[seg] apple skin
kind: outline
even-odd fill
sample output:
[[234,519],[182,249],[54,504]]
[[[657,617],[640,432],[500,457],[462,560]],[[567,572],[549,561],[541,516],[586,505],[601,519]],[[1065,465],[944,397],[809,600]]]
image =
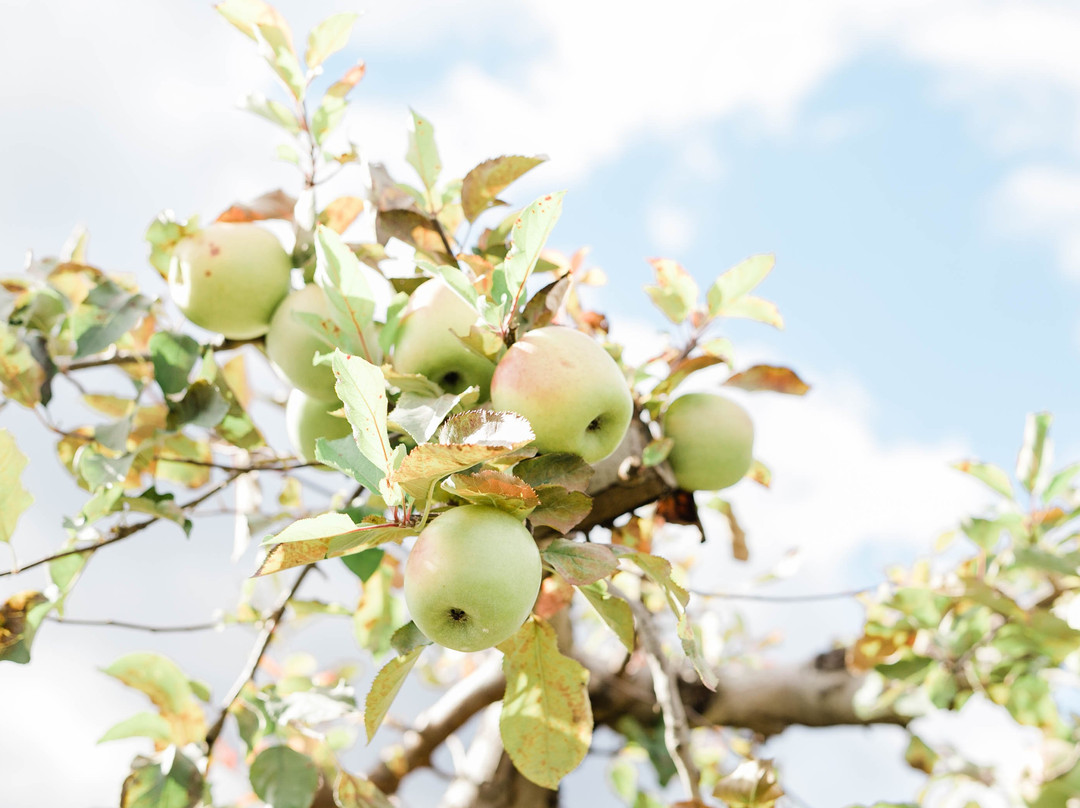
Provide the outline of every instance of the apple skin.
[[398,372],[421,374],[440,385],[445,391],[456,394],[471,386],[480,387],[480,401],[488,400],[494,363],[466,348],[455,336],[467,336],[471,327],[477,320],[477,313],[441,279],[435,278],[424,282],[413,292],[402,314],[401,325],[394,345],[392,363]]
[[351,434],[351,426],[345,418],[337,417],[331,414],[343,407],[339,399],[322,400],[311,397],[295,388],[289,395],[286,406],[286,430],[294,452],[306,462],[315,462],[315,444],[318,437],[334,440]]
[[175,247],[170,265],[168,284],[172,299],[189,320],[199,326],[232,339],[252,339],[267,333],[274,310],[289,291],[292,260],[273,233],[251,223],[215,223],[185,238]]
[[754,431],[753,424],[746,410],[738,404],[722,396],[706,393],[690,393],[681,396],[670,403],[662,420],[664,434],[675,442],[667,459],[681,488],[688,491],[703,490],[719,490],[733,485],[743,478],[752,465]]
[[496,410],[516,412],[528,419],[536,436],[534,444],[540,452],[568,452],[579,455],[588,463],[594,463],[610,455],[620,444],[629,426],[633,411],[632,395],[623,373],[613,358],[595,341],[580,331],[565,326],[547,326],[529,332],[509,349],[497,366],[491,383],[492,403]]
[[539,592],[542,571],[540,555],[533,537],[520,520],[494,507],[483,505],[467,505],[453,508],[434,519],[420,534],[409,555],[404,572],[404,594],[412,619],[428,638],[445,647],[460,651],[478,651],[494,646],[512,636],[521,626],[530,613]]
[[265,337],[266,352],[277,370],[291,385],[316,399],[328,400],[336,398],[334,373],[329,365],[314,365],[312,361],[316,353],[330,353],[335,346],[293,316],[294,311],[312,313],[328,319],[332,317],[330,305],[323,289],[315,284],[308,284],[301,289],[292,291],[276,309]]

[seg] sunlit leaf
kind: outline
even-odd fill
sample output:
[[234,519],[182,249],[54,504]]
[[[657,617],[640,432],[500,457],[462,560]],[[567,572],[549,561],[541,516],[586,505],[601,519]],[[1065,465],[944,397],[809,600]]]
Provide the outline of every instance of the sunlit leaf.
[[337,233],[321,224],[316,231],[316,281],[325,292],[336,324],[340,329],[339,339],[330,340],[332,344],[338,345],[346,352],[376,365],[382,361],[381,351],[375,331],[373,317],[375,303],[373,294],[365,278],[358,259]]
[[438,229],[432,219],[414,210],[398,209],[380,210],[376,218],[376,235],[379,242],[385,245],[391,238],[395,238],[432,257],[440,263],[453,263],[453,257],[447,252]]
[[338,808],[395,808],[392,802],[373,784],[365,778],[356,775],[352,775],[342,770],[338,774],[334,784],[333,793],[335,804]]
[[555,789],[561,780],[582,762],[591,745],[593,720],[588,691],[589,672],[580,663],[560,653],[554,629],[545,621],[531,616],[516,635],[498,646],[505,656],[503,666],[507,683],[500,720],[500,731],[504,746],[516,769],[528,779],[546,788]]
[[361,198],[354,196],[341,196],[329,203],[319,216],[319,222],[339,234],[343,234],[363,210],[366,202]]
[[579,588],[590,604],[601,618],[613,631],[626,649],[628,653],[633,653],[635,646],[635,635],[633,613],[628,603],[622,599],[609,594],[605,582],[601,580]]
[[377,674],[365,701],[364,720],[368,743],[372,740],[409,673],[425,647],[419,645],[405,654],[391,659]]
[[492,296],[495,302],[503,306],[503,312],[513,317],[524,297],[527,280],[533,271],[551,233],[562,212],[562,203],[565,192],[557,192],[538,198],[517,216],[511,230],[511,247],[503,263],[497,267],[493,277]]
[[1027,491],[1033,492],[1039,480],[1045,453],[1049,454],[1048,432],[1052,421],[1052,415],[1046,411],[1038,413],[1029,413],[1026,420],[1023,445],[1017,459],[1016,476]]
[[772,326],[778,329],[784,328],[784,321],[777,308],[773,303],[762,298],[751,296],[744,296],[724,305],[719,311],[719,316],[752,319]]
[[53,605],[42,593],[34,591],[24,591],[11,596],[0,607],[0,661],[10,661],[24,665],[30,661],[30,649],[38,627]]
[[198,342],[188,335],[159,331],[150,338],[150,351],[154,369],[155,379],[163,392],[167,395],[178,393],[184,390],[187,386],[189,375],[199,356],[200,348]]
[[547,526],[553,528],[563,534],[567,533],[583,520],[591,511],[593,504],[592,498],[581,491],[572,491],[558,485],[540,485],[534,489],[541,503],[529,516],[530,522],[535,526]]
[[710,288],[707,295],[707,302],[710,316],[725,314],[724,309],[733,302],[754,290],[764,279],[772,269],[775,263],[775,258],[771,253],[752,256],[736,265],[721,275]]
[[0,429],[0,542],[11,542],[19,518],[26,509],[34,502],[34,498],[22,484],[21,475],[28,461],[27,457],[18,448],[13,437],[7,429]]
[[215,9],[227,20],[252,40],[256,40],[256,28],[260,25],[275,25],[288,32],[288,27],[284,17],[272,6],[264,0],[223,0],[215,5]]
[[811,389],[796,373],[788,368],[769,365],[755,365],[747,370],[733,375],[724,382],[725,385],[751,391],[769,391],[793,395],[804,395]]
[[104,735],[98,739],[97,743],[134,737],[145,737],[160,742],[169,742],[171,738],[171,726],[159,713],[141,712],[116,724],[106,731]]
[[513,470],[514,474],[534,488],[546,485],[557,485],[569,490],[583,492],[587,490],[595,469],[578,455],[567,453],[547,453],[537,457],[524,460],[516,464]]
[[952,465],[958,470],[969,474],[999,493],[1011,499],[1014,495],[1011,482],[1006,472],[995,465],[970,461],[962,461]]
[[348,356],[336,350],[332,362],[336,379],[336,392],[343,404],[353,431],[353,436],[362,455],[384,475],[391,471],[393,453],[387,433],[387,401],[384,378],[381,369],[357,356]]
[[307,66],[311,69],[318,67],[331,55],[345,47],[348,41],[358,15],[354,13],[338,13],[319,23],[309,34],[305,59]]
[[410,134],[406,160],[415,170],[426,188],[430,194],[436,183],[442,168],[434,138],[434,130],[430,122],[412,110],[413,130]]
[[471,504],[489,505],[495,507],[523,520],[541,503],[537,494],[530,486],[512,474],[488,469],[484,469],[470,474],[455,474],[443,483],[443,489]]
[[784,796],[784,792],[778,781],[775,769],[770,761],[752,759],[741,762],[732,773],[722,778],[715,787],[713,795],[725,801],[732,808],[772,808],[780,798]]
[[660,381],[653,390],[653,396],[659,396],[669,394],[690,375],[696,372],[723,362],[723,360],[715,356],[694,356],[681,361],[670,371],[667,378]]
[[93,289],[82,304],[77,308],[71,318],[72,332],[76,342],[75,359],[81,358],[104,351],[115,343],[135,326],[149,311],[152,300],[140,294],[130,292],[110,280],[106,279]]
[[260,752],[251,765],[249,774],[253,790],[258,797],[274,808],[310,808],[319,784],[319,774],[317,766],[311,758],[284,745],[270,746]]
[[203,778],[195,764],[180,752],[176,746],[170,746],[156,761],[137,757],[131,773],[124,781],[120,799],[120,808],[192,808],[200,804],[203,790]]
[[151,652],[132,652],[118,659],[102,671],[118,679],[125,684],[147,695],[171,727],[171,738],[178,746],[201,740],[206,734],[205,718],[201,708],[193,693],[189,680],[175,663],[163,655]]
[[1058,497],[1066,494],[1075,477],[1080,473],[1080,463],[1075,463],[1061,470],[1052,477],[1044,492],[1044,497],[1045,501],[1049,502]]
[[286,131],[292,134],[300,133],[301,127],[295,113],[289,106],[273,99],[267,99],[262,93],[250,93],[239,104],[240,108],[253,113],[281,127]]
[[497,198],[499,194],[514,181],[547,159],[546,157],[529,157],[514,155],[508,155],[485,161],[474,168],[463,179],[461,191],[462,208],[466,219],[472,223],[484,211],[494,206],[502,204]]
[[669,437],[663,437],[649,442],[642,450],[642,465],[646,467],[650,467],[658,465],[666,460],[671,451],[674,446],[675,441]]
[[407,391],[400,395],[394,410],[389,415],[390,423],[404,431],[418,444],[425,443],[433,437],[448,414],[461,401],[462,395],[446,394],[435,396],[429,396]]
[[260,53],[278,76],[296,100],[303,99],[306,84],[306,79],[293,45],[289,29],[273,24],[259,24],[255,26],[259,35]]
[[697,302],[699,291],[696,281],[679,263],[669,259],[651,259],[649,263],[653,266],[656,276],[656,286],[645,286],[645,291],[653,302],[668,319],[677,324],[684,322],[689,316]]

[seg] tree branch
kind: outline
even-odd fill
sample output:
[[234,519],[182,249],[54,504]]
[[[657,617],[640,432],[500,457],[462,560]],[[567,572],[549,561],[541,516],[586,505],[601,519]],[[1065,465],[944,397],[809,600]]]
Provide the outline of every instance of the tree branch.
[[198,624],[175,626],[155,626],[108,619],[97,620],[93,619],[61,618],[50,615],[44,619],[59,624],[86,626],[111,627],[139,630],[154,633],[175,633],[196,632],[221,628],[227,625],[241,625],[238,623],[227,624],[222,622],[211,622]]
[[[159,521],[161,517],[155,516],[143,521],[128,525],[116,525],[111,530],[111,535],[104,539],[86,546],[70,548],[36,560],[16,568],[0,571],[0,577],[18,574],[33,568],[68,556],[94,552],[102,547],[121,541],[141,531]],[[179,507],[184,510],[198,505],[227,488],[242,472],[234,472],[225,479],[202,494]]]
[[208,772],[213,747],[223,728],[230,709],[246,685],[253,677],[274,636],[289,603],[296,594],[307,574],[313,569],[313,565],[307,565],[301,571],[288,591],[282,594],[270,615],[266,620],[244,667],[230,689],[218,718],[208,731],[205,738],[207,749],[207,770]]

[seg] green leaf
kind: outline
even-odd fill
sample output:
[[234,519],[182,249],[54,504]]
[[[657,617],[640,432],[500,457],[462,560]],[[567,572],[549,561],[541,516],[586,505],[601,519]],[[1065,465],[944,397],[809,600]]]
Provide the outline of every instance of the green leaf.
[[504,746],[516,769],[529,780],[548,789],[557,789],[560,780],[576,768],[583,760],[591,745],[593,720],[588,692],[588,671],[578,662],[560,653],[554,629],[544,620],[532,616],[513,637],[498,646],[505,656],[503,666],[507,683],[500,720],[500,731]]
[[368,743],[372,740],[409,673],[425,647],[420,645],[405,654],[392,659],[377,673],[365,701],[364,720]]
[[1023,445],[1019,454],[1016,467],[1016,477],[1028,492],[1034,492],[1038,482],[1044,456],[1048,448],[1047,436],[1052,420],[1052,415],[1046,411],[1039,413],[1029,413],[1026,420]]
[[516,464],[513,469],[514,474],[535,489],[546,485],[556,485],[572,491],[586,492],[595,470],[578,455],[567,453],[546,453],[534,458],[523,460]]
[[134,737],[146,737],[156,741],[165,742],[171,741],[172,729],[167,720],[157,713],[141,712],[116,724],[108,730],[96,743],[103,743],[109,741]]
[[37,630],[41,622],[54,605],[41,592],[27,591],[12,595],[0,607],[0,661],[9,661],[24,665],[30,661],[30,649]]
[[652,467],[658,465],[666,460],[671,451],[674,446],[675,441],[671,438],[667,437],[655,439],[645,446],[642,452],[642,464],[646,467]]
[[278,76],[295,99],[301,100],[304,95],[306,84],[305,76],[287,29],[271,24],[258,24],[257,28],[260,42],[260,53]]
[[335,351],[332,362],[336,380],[336,393],[344,405],[346,414],[353,430],[353,436],[362,455],[385,477],[393,470],[393,450],[390,445],[387,433],[387,401],[384,377],[380,369],[358,356],[347,356],[339,351]]
[[71,318],[72,333],[76,341],[75,359],[81,358],[104,351],[134,327],[148,312],[152,303],[151,299],[137,293],[131,293],[109,280],[104,280],[90,292],[86,299],[76,310]]
[[541,504],[528,517],[533,526],[548,526],[565,535],[582,521],[592,510],[593,499],[582,491],[572,491],[558,485],[541,485],[534,488]]
[[646,286],[645,291],[653,302],[667,318],[676,324],[683,323],[690,315],[697,303],[699,291],[696,281],[679,263],[669,259],[652,259],[649,263],[653,266],[657,282],[656,286]]
[[410,134],[406,160],[414,168],[428,192],[429,196],[436,183],[442,167],[434,139],[434,130],[430,122],[412,110],[413,130]]
[[426,501],[428,493],[437,481],[454,473],[466,470],[479,463],[510,453],[530,443],[535,438],[526,419],[514,413],[472,410],[452,417],[441,427],[438,444],[421,444],[412,450],[388,479],[391,485],[397,485],[418,501]]
[[10,432],[6,429],[0,429],[0,542],[10,542],[21,514],[34,502],[34,498],[22,484],[21,475],[28,461],[27,457],[19,450]]
[[474,222],[479,215],[491,207],[506,204],[497,199],[498,194],[520,177],[541,163],[546,161],[547,157],[529,157],[514,155],[507,155],[485,161],[471,170],[463,180],[461,191],[461,202],[464,215],[469,222]]
[[318,24],[309,34],[305,59],[307,66],[311,69],[318,67],[332,54],[344,48],[347,44],[354,25],[359,15],[354,13],[340,13],[332,16]]
[[1011,499],[1014,495],[1011,482],[1006,472],[995,465],[970,461],[962,461],[953,464],[953,468],[971,475],[988,486],[995,491]]
[[717,279],[707,293],[707,303],[710,316],[717,316],[725,314],[724,310],[729,304],[746,295],[758,286],[774,267],[775,257],[770,254],[759,254],[746,259],[725,272]]
[[344,556],[340,558],[347,568],[351,571],[362,581],[367,581],[379,567],[384,556],[384,551],[380,548],[370,548],[357,553]]
[[775,305],[769,301],[753,296],[744,296],[724,305],[719,312],[719,316],[752,319],[772,326],[778,329],[783,329],[784,322]]
[[627,558],[639,567],[646,576],[661,588],[673,613],[677,618],[681,618],[685,612],[685,608],[689,601],[689,594],[686,589],[674,580],[672,564],[666,559],[661,557],[642,552],[628,551],[617,545],[612,545],[612,549],[622,558]]
[[603,580],[578,588],[604,622],[611,628],[628,653],[633,653],[635,648],[635,633],[633,613],[628,603],[620,598],[609,595],[606,583]]
[[1043,494],[1045,502],[1049,502],[1060,496],[1064,496],[1069,489],[1070,484],[1080,471],[1080,463],[1075,463],[1061,470],[1052,477]]
[[[260,93],[251,93],[240,102],[239,107],[244,110],[255,114],[279,126],[291,134],[298,134],[301,130],[300,124],[295,114],[290,107],[276,100],[268,99]],[[285,159],[279,150],[278,154],[279,158]]]
[[212,351],[207,351],[195,383],[201,379],[211,384],[228,405],[228,411],[215,428],[219,436],[236,447],[247,450],[265,446],[265,440],[246,411],[230,385],[225,372],[217,365]]
[[274,808],[310,808],[319,784],[318,768],[311,758],[284,745],[279,745],[263,749],[251,764],[250,779],[255,795]]
[[218,12],[246,36],[257,41],[256,26],[264,24],[276,25],[288,32],[287,24],[280,13],[264,0],[223,0],[214,7]]
[[365,778],[352,775],[340,770],[334,785],[333,794],[335,805],[339,808],[395,808],[392,802],[373,784]]
[[676,632],[680,639],[685,654],[690,660],[702,683],[711,691],[716,691],[719,683],[719,677],[716,671],[704,655],[701,633],[700,629],[695,630],[691,624],[687,613],[683,612],[678,618]]
[[408,654],[414,650],[432,644],[432,641],[423,634],[412,620],[394,632],[391,638],[391,644],[394,650],[400,655]]
[[400,543],[405,537],[417,535],[418,531],[414,528],[382,523],[367,523],[355,524],[348,515],[334,512],[297,521],[280,533],[265,540],[263,545],[272,545],[255,575],[260,576],[311,563],[324,559],[346,555],[389,542]]
[[[78,454],[77,470],[79,475],[87,484],[91,490],[96,491],[103,487],[110,487],[123,482],[126,479],[135,455],[127,454],[116,457],[110,457],[99,452],[91,446],[87,445]],[[116,494],[117,498],[122,492],[118,490]]]
[[395,574],[393,570],[384,565],[364,584],[360,601],[354,613],[353,628],[357,644],[370,652],[375,660],[379,660],[393,648],[393,638],[405,619],[403,599],[392,591]]
[[168,395],[178,393],[184,390],[187,386],[188,377],[199,356],[200,348],[198,342],[188,335],[161,331],[154,334],[148,341],[155,378],[164,394]]
[[388,304],[384,325],[379,331],[379,344],[384,354],[389,353],[391,347],[395,344],[400,329],[402,313],[408,304],[409,300],[408,294],[404,292],[397,292]]
[[610,547],[601,544],[571,541],[564,539],[555,539],[541,551],[541,558],[569,583],[579,586],[591,584],[614,573],[618,566],[618,562]]
[[373,317],[375,301],[358,259],[338,233],[323,224],[316,228],[316,281],[326,294],[335,323],[340,331],[332,336],[330,343],[341,347],[346,353],[356,355],[373,364],[382,362],[382,353],[375,330]]
[[484,469],[470,474],[455,474],[441,484],[443,489],[471,504],[489,505],[495,507],[523,520],[541,503],[538,496],[532,488],[514,475],[489,469]]
[[511,233],[511,247],[504,261],[495,270],[492,283],[492,299],[503,307],[504,316],[514,317],[525,295],[526,284],[554,227],[560,216],[565,191],[539,197],[515,218]]
[[362,454],[355,440],[350,434],[342,438],[331,440],[321,437],[316,439],[316,460],[351,476],[371,491],[378,491],[380,482],[384,477],[384,473]]
[[203,790],[203,778],[195,764],[180,752],[176,746],[170,746],[156,762],[145,758],[137,758],[131,773],[124,781],[120,801],[121,808],[192,808],[200,804]]
[[231,409],[230,404],[221,393],[217,386],[205,379],[197,379],[185,392],[181,400],[168,402],[169,410],[165,427],[170,431],[178,431],[186,425],[190,425],[213,428],[222,422]]

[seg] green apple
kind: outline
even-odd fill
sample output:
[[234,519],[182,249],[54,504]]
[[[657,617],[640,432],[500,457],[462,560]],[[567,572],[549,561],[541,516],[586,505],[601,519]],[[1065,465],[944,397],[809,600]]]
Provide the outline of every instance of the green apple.
[[688,393],[674,400],[668,407],[662,421],[664,434],[675,442],[667,459],[674,473],[678,485],[685,490],[719,490],[733,485],[743,478],[751,466],[753,458],[753,424],[746,410],[734,402],[721,396],[707,393]]
[[458,651],[478,651],[494,646],[512,636],[528,617],[539,591],[541,580],[541,558],[533,537],[520,520],[494,507],[483,505],[467,505],[453,508],[434,519],[419,535],[409,555],[404,571],[404,594],[412,619],[425,635],[438,644]]
[[181,240],[175,248],[171,259],[168,282],[171,298],[192,323],[232,339],[250,339],[266,334],[274,311],[289,291],[292,260],[272,233],[252,223],[215,223]]
[[351,426],[345,418],[331,414],[343,408],[339,399],[322,400],[311,397],[296,388],[289,395],[286,406],[286,430],[294,452],[306,462],[315,462],[315,446],[317,438],[323,437],[331,441],[351,434]]
[[332,314],[329,302],[323,289],[315,284],[307,284],[301,289],[293,291],[283,300],[274,313],[265,340],[267,354],[280,374],[296,388],[315,398],[326,400],[335,398],[335,376],[330,366],[312,364],[316,353],[330,353],[335,346],[292,315],[297,312],[312,313],[330,320]]
[[422,283],[413,293],[402,314],[400,329],[393,350],[393,367],[400,372],[421,374],[440,385],[446,392],[459,393],[470,386],[480,387],[480,401],[487,401],[494,363],[466,348],[456,336],[467,336],[471,327],[477,320],[477,313],[441,279],[435,278]]
[[542,452],[568,452],[579,455],[588,463],[594,463],[610,455],[620,444],[629,426],[633,411],[631,392],[623,372],[615,361],[598,343],[582,332],[564,326],[547,326],[529,332],[512,346],[497,365],[491,384],[492,404],[496,410],[516,412],[529,420],[535,435],[535,446]]

